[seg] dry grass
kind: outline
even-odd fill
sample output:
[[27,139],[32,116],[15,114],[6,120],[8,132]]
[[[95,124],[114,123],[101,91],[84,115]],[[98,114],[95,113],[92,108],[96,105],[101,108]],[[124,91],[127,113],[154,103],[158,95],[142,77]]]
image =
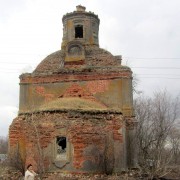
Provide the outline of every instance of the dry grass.
[[69,97],[67,98],[61,98],[57,100],[47,103],[40,107],[39,110],[49,110],[54,109],[52,110],[65,109],[74,109],[91,110],[106,110],[108,109],[101,104],[97,102],[92,101],[85,99],[74,97]]

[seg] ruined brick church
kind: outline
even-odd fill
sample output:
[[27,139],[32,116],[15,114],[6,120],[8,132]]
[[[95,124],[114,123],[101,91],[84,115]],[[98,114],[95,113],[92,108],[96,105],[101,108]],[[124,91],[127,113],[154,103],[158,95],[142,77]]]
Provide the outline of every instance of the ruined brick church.
[[133,112],[132,79],[132,72],[129,67],[121,65],[121,56],[114,56],[109,52],[99,47],[99,27],[100,21],[97,15],[92,12],[87,12],[84,6],[79,5],[75,11],[64,15],[62,19],[63,25],[63,36],[61,49],[47,56],[36,68],[32,73],[25,73],[20,76],[20,99],[18,116],[14,119],[9,129],[9,153],[12,155],[18,151],[20,157],[25,166],[30,163],[38,170],[43,168],[46,171],[53,171],[75,173],[116,173],[136,165],[136,158],[134,138],[136,123]]

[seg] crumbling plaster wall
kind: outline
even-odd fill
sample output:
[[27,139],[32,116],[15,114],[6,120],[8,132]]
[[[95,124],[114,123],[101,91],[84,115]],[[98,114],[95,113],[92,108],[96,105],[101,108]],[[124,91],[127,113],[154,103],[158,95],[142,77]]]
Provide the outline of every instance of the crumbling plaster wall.
[[132,99],[131,86],[131,79],[115,79],[109,80],[103,79],[105,80],[97,80],[74,82],[67,82],[45,83],[41,84],[37,83],[22,83],[20,87],[20,102],[19,111],[21,112],[25,112],[33,109],[37,109],[42,106],[42,105],[50,102],[51,101],[55,100],[59,97],[64,94],[66,90],[72,86],[73,84],[77,84],[82,87],[85,91],[87,91],[93,95],[100,103],[104,104],[107,108],[112,109],[121,110],[124,114],[129,116],[133,115]]

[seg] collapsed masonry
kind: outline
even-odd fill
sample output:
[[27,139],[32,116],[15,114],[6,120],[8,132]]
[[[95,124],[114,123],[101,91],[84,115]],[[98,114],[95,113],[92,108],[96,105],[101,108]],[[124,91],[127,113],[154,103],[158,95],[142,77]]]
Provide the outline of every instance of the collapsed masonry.
[[97,15],[91,12],[86,12],[84,6],[77,6],[76,12],[68,13],[63,16],[63,38],[60,50],[47,56],[36,68],[32,73],[28,73],[20,75],[20,101],[18,117],[13,120],[9,130],[9,151],[11,155],[18,150],[22,161],[26,164],[31,163],[36,169],[43,168],[47,171],[76,172],[80,173],[82,172],[105,173],[120,172],[136,165],[136,156],[134,139],[135,127],[136,123],[134,118],[133,109],[132,84],[132,72],[129,67],[121,65],[121,56],[114,56],[109,52],[103,49],[99,48],[99,40],[98,35],[100,21]]

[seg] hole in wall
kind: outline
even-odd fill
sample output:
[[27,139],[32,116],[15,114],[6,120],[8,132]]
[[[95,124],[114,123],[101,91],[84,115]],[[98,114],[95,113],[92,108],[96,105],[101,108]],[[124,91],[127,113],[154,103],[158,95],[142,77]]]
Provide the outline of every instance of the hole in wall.
[[66,137],[62,137],[58,136],[56,140],[57,146],[57,154],[67,153],[66,152],[67,142],[66,141]]
[[82,25],[79,25],[75,26],[75,38],[83,38],[83,26]]

